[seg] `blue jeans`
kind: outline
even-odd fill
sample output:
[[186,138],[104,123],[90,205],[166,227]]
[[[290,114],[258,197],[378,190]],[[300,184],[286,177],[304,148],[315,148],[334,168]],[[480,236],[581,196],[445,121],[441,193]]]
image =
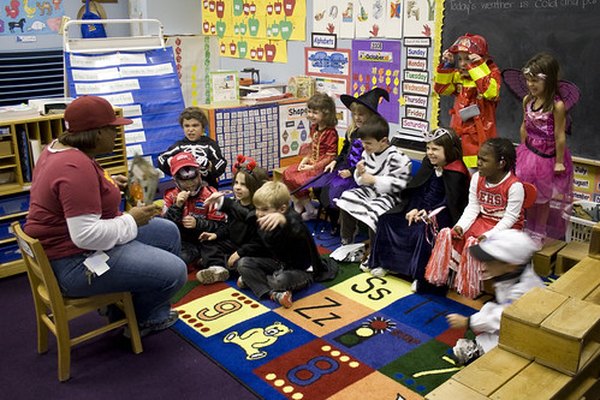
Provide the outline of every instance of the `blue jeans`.
[[88,271],[83,262],[92,252],[52,260],[51,264],[63,294],[68,297],[83,297],[106,293],[125,291],[131,291],[138,322],[140,326],[155,324],[167,319],[171,308],[170,299],[184,284],[187,279],[186,265],[179,255],[181,247],[180,235],[177,226],[170,221],[160,218],[154,218],[146,225],[139,227],[137,239],[122,245],[118,245],[105,252],[110,258],[107,262],[110,269],[100,276],[88,276]]

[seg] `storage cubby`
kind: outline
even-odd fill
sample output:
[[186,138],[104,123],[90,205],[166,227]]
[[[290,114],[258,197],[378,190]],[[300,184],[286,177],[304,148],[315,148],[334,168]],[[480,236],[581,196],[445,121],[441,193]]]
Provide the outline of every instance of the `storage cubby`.
[[[16,240],[9,230],[10,224],[16,220],[24,223],[29,207],[29,190],[34,167],[34,149],[40,150],[63,132],[64,128],[64,122],[62,113],[32,118],[0,121],[0,278],[26,271],[23,262],[18,252]],[[123,128],[119,128],[119,132],[115,141],[115,147],[112,153],[98,156],[96,161],[111,175],[120,174],[127,175],[127,161]],[[119,117],[122,113],[120,109],[115,111]]]

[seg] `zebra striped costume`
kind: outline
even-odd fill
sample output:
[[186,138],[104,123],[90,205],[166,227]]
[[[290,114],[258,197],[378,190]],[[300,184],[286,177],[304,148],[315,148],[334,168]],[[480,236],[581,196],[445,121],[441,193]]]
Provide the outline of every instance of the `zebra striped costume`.
[[361,187],[345,191],[336,203],[339,208],[347,212],[357,220],[364,223],[371,229],[376,232],[378,217],[399,203],[401,190],[405,188],[411,176],[411,160],[395,146],[391,145],[381,153],[367,154],[364,150],[361,159],[365,161],[365,172],[375,176],[376,182],[371,186],[363,185],[355,169],[354,179]]

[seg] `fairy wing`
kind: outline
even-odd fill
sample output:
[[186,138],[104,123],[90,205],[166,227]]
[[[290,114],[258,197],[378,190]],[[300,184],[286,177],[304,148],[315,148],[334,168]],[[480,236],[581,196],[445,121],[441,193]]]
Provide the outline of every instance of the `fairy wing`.
[[559,81],[558,89],[559,95],[563,101],[565,105],[567,111],[577,104],[580,98],[580,91],[578,87],[573,83],[569,81],[563,80]]
[[523,74],[521,70],[510,68],[502,71],[502,77],[503,81],[508,87],[511,92],[521,101],[529,92],[526,81]]

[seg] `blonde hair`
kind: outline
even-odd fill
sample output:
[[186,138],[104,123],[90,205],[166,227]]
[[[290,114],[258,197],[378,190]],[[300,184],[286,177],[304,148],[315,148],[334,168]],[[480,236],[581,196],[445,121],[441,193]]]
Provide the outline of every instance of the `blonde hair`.
[[291,198],[289,191],[286,185],[281,182],[269,181],[262,185],[254,194],[253,199],[253,203],[255,207],[271,207],[277,209],[284,205],[288,206],[290,202]]

